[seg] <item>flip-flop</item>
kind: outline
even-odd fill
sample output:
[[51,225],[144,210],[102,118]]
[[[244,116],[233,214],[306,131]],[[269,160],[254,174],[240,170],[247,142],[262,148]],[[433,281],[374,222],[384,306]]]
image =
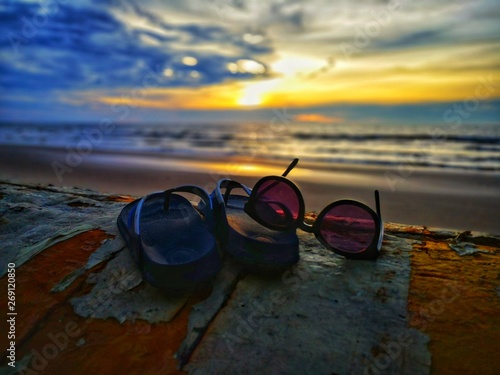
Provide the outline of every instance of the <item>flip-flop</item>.
[[[283,271],[299,261],[299,241],[295,230],[285,231],[277,231],[266,228],[254,220],[244,212],[244,207],[252,190],[240,183],[229,179],[221,179],[211,195],[217,224],[216,231],[222,250],[236,260],[246,268],[252,271],[274,272]],[[234,188],[242,189],[246,195],[231,194]],[[224,188],[226,193],[221,193]]]
[[[155,286],[174,293],[184,292],[213,277],[221,269],[221,256],[217,247],[214,231],[215,222],[211,198],[206,191],[196,186],[187,185],[161,192],[153,193],[130,203],[123,208],[117,220],[117,225],[146,281]],[[201,197],[199,208],[195,208],[188,200],[175,192],[183,192],[195,194]]]

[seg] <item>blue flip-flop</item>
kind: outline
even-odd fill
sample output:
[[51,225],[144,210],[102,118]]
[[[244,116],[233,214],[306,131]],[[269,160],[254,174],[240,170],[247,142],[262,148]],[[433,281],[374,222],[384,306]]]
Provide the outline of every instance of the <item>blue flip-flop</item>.
[[[236,260],[246,268],[252,271],[275,272],[283,271],[299,261],[299,242],[295,229],[287,231],[277,231],[267,228],[253,220],[244,210],[245,204],[248,200],[252,190],[241,183],[228,179],[221,179],[211,195],[216,221],[216,232],[222,250]],[[232,189],[242,189],[245,195],[232,194]],[[221,192],[225,189],[224,194]]]
[[[153,193],[132,202],[123,208],[117,220],[118,227],[130,250],[135,261],[145,280],[151,284],[167,291],[177,293],[192,289],[197,285],[212,278],[221,269],[221,255],[218,249],[214,232],[215,226],[215,221],[211,197],[205,190],[196,186],[186,185],[160,192]],[[182,192],[195,194],[202,198],[197,209],[185,198],[176,192]]]

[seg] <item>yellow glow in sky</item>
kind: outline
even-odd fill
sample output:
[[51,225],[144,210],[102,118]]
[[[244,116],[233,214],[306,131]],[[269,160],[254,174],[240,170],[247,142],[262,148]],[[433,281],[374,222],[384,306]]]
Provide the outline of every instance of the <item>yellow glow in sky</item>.
[[[272,53],[256,55],[255,60],[249,58],[236,58],[220,67],[236,77],[210,86],[190,87],[152,88],[144,99],[134,101],[137,106],[156,108],[211,109],[263,108],[274,107],[301,107],[345,103],[393,104],[461,100],[473,94],[481,77],[487,77],[500,60],[500,43],[489,41],[478,43],[449,43],[445,46],[436,43],[410,44],[401,46],[373,51],[378,44],[387,40],[394,40],[418,26],[412,24],[413,12],[400,11],[399,17],[368,39],[366,44],[356,44],[356,32],[369,21],[373,22],[373,14],[360,12],[353,21],[333,13],[328,14],[325,7],[325,13],[313,13],[317,29],[307,30],[301,34],[292,34],[285,38],[287,30],[269,28],[267,33],[260,30],[243,32],[239,37],[246,43],[258,46],[274,37]],[[338,33],[337,38],[357,47],[357,52],[349,57],[338,48],[341,43],[332,36],[332,43],[327,42],[333,30]],[[296,121],[329,123],[342,120],[335,118],[320,118],[313,111],[304,113]],[[185,66],[196,67],[200,61],[187,52],[180,60]],[[193,83],[200,82],[202,68],[187,72]],[[121,99],[117,96],[108,95],[100,98],[99,102],[114,103]],[[461,9],[435,5],[437,9],[444,10],[443,17]],[[162,74],[168,78],[177,77],[178,72],[172,68],[166,68]],[[244,20],[232,20],[237,14],[228,15],[224,21],[240,23]],[[236,51],[229,48],[223,50],[229,57]],[[500,97],[500,89],[491,94],[491,98]],[[345,9],[354,9],[352,5],[344,4]],[[344,37],[352,34],[352,40]],[[247,74],[248,79],[240,77]]]
[[198,62],[196,58],[190,56],[186,56],[182,58],[182,63],[188,66],[195,66]]
[[278,78],[273,80],[268,80],[264,81],[254,82],[247,83],[241,91],[240,97],[237,103],[241,106],[255,106],[260,105],[265,103],[266,99],[266,95],[272,92],[273,89],[279,82]]
[[[281,54],[268,64],[270,77],[260,75],[266,72],[266,68],[259,62],[247,59],[241,59],[228,63],[224,68],[235,74],[253,74],[260,77],[241,81],[227,81],[209,86],[193,87],[151,88],[143,98],[134,101],[134,105],[142,107],[184,109],[229,109],[263,107],[300,107],[341,103],[358,103],[391,104],[461,100],[473,95],[481,77],[487,77],[492,74],[489,67],[500,61],[500,52],[487,54],[481,53],[485,46],[477,45],[443,48],[437,47],[397,51],[391,52],[391,58],[382,58],[377,55],[363,55],[351,60],[338,58],[333,65],[329,59],[322,60],[316,57],[285,53]],[[109,95],[98,99],[103,103],[118,103],[124,95]],[[188,66],[196,66],[198,62],[196,58],[186,55],[181,61]],[[168,78],[175,76],[175,70],[168,68],[163,71],[163,75]],[[197,70],[192,70],[189,75],[196,82],[201,76]],[[491,93],[491,98],[499,97],[500,90]],[[314,122],[326,122],[331,120],[314,118]],[[477,56],[472,66],[470,56]]]

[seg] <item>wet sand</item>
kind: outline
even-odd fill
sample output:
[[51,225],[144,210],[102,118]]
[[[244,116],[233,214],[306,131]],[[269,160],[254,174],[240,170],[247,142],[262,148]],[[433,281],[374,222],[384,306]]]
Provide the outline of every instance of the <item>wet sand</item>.
[[[381,208],[384,221],[463,230],[478,230],[500,235],[500,173],[414,169],[399,170],[393,167],[380,167],[314,164],[301,162],[288,176],[302,191],[308,211],[319,211],[330,202],[345,198],[360,200],[374,208],[373,190],[378,189],[381,195]],[[184,184],[196,184],[210,191],[220,178],[229,177],[252,187],[260,177],[268,175],[280,175],[287,166],[286,162],[252,158],[202,159],[153,155],[94,151],[80,159],[68,159],[68,151],[62,149],[7,146],[0,148],[0,180],[21,183],[34,183],[89,188],[99,191],[138,196]],[[54,169],[54,165],[59,172],[59,178]]]

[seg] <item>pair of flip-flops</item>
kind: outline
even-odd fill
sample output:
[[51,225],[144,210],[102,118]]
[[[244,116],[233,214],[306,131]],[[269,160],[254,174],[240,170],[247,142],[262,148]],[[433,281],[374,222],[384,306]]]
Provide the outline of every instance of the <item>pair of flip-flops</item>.
[[[123,208],[117,220],[118,227],[132,253],[133,257],[144,277],[150,284],[171,292],[183,292],[213,278],[221,268],[223,254],[228,254],[249,270],[258,271],[277,271],[285,269],[299,261],[299,244],[295,230],[279,231],[269,229],[253,220],[244,210],[252,190],[234,180],[222,179],[211,194],[198,186],[187,185],[147,195],[130,203]],[[178,193],[190,193],[200,197],[200,202],[195,206],[187,199]],[[241,189],[245,195],[233,194],[233,189]]]

